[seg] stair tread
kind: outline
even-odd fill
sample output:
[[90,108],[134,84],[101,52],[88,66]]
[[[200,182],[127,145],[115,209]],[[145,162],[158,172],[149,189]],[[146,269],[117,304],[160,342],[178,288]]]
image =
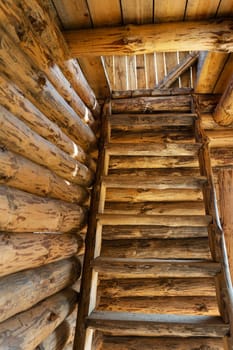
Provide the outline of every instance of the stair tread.
[[106,334],[123,335],[152,336],[178,336],[182,337],[195,336],[218,337],[224,337],[229,331],[229,324],[224,324],[221,318],[217,316],[196,316],[174,315],[129,313],[125,312],[93,311],[87,319],[87,326],[101,331]]
[[207,182],[207,178],[204,176],[144,176],[146,177],[138,176],[133,176],[121,178],[116,175],[108,175],[106,176],[102,176],[101,180],[103,185],[110,188],[140,188],[161,189],[176,188],[180,189],[184,188],[185,189],[189,188],[194,189],[199,188],[203,186],[203,184]]
[[172,142],[174,143],[163,143],[159,142],[149,143],[144,144],[126,143],[110,143],[105,146],[106,153],[110,155],[127,156],[157,156],[173,156],[177,155],[182,156],[188,156],[197,155],[201,145],[200,143],[194,143],[190,144],[190,143],[184,144],[178,143]]

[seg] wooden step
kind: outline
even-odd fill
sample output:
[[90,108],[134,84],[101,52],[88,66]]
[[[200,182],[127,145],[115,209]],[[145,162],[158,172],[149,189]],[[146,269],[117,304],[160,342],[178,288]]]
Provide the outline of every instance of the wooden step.
[[[119,298],[135,296],[141,297],[143,296],[147,297],[164,296],[209,296],[211,297],[216,296],[215,283],[214,278],[171,278],[149,279],[143,279],[139,278],[137,279],[119,279],[101,280],[98,289],[100,295],[108,298],[113,297]],[[144,287],[146,282],[146,288]]]
[[104,225],[102,229],[102,237],[104,240],[123,239],[133,239],[131,238],[150,239],[157,238],[164,239],[187,238],[204,237],[208,237],[208,228],[203,226],[204,227],[194,227],[186,226],[180,227],[162,226],[158,225],[158,226],[153,225],[149,226],[143,225],[118,225],[114,226],[110,225]]
[[183,259],[185,256],[185,259],[196,259],[211,260],[211,254],[210,252],[208,238],[200,238],[178,239],[131,239],[125,240],[102,240],[101,257],[124,258],[147,258],[170,259]]
[[[217,303],[216,296],[212,297],[208,297],[200,296],[196,297],[192,296],[177,296],[169,297],[165,296],[151,297],[147,297],[143,296],[135,297],[133,294],[132,296],[119,298],[113,297],[105,297],[101,296],[98,304],[96,310],[101,311],[128,312],[148,314],[190,315],[200,315],[219,316],[218,304]],[[146,289],[146,281],[143,281],[144,287]]]
[[92,263],[94,270],[100,273],[102,279],[119,278],[188,278],[192,278],[213,277],[221,271],[221,267],[219,263],[196,260],[173,260],[151,259],[115,258],[97,257]]
[[193,177],[187,176],[171,176],[161,177],[163,176],[155,177],[154,176],[148,177],[126,177],[121,179],[117,176],[113,175],[109,175],[107,176],[102,176],[101,180],[103,185],[109,188],[124,188],[129,189],[127,188],[144,189],[157,189],[161,190],[168,189],[199,189],[207,182],[207,178],[203,176],[197,176]]
[[126,212],[131,215],[136,215],[140,214],[149,215],[205,215],[205,210],[203,201],[195,201],[197,202],[192,201],[178,202],[172,201],[174,202],[138,202],[134,203],[124,202],[105,202],[105,206],[104,211],[107,214],[125,214]]
[[197,156],[201,145],[197,143],[193,144],[169,143],[151,143],[143,144],[127,143],[129,144],[121,143],[111,143],[105,146],[106,153],[111,156],[113,155],[118,156],[177,156]]
[[137,337],[135,333],[135,337],[124,337],[104,336],[102,345],[100,350],[159,350],[224,350],[224,344],[223,339],[219,338],[209,338],[205,337],[201,338],[195,337],[197,338],[179,338],[171,337],[165,338],[143,337]]
[[151,130],[151,129],[163,126],[193,126],[196,115],[189,113],[179,113],[181,114],[175,113],[160,113],[156,114],[119,114],[111,115],[108,119],[111,128],[115,130],[120,130],[124,131],[133,130]]
[[214,316],[190,316],[168,315],[148,315],[132,313],[98,311],[100,312],[93,312],[87,319],[87,326],[89,327],[107,334],[119,336],[134,336],[163,337],[167,336],[172,337],[217,337],[217,338],[225,336],[229,331],[229,324],[224,324],[220,317]]
[[100,224],[105,225],[152,225],[179,227],[185,226],[206,227],[210,222],[211,224],[212,217],[208,215],[195,216],[189,215],[185,216],[169,215],[148,215],[146,216],[142,214],[140,215],[124,215],[102,214],[97,214],[97,218]]

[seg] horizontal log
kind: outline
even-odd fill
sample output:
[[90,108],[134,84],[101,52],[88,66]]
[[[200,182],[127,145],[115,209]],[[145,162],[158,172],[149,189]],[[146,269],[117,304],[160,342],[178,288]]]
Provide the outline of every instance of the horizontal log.
[[197,155],[200,148],[200,144],[192,144],[170,143],[154,143],[147,144],[142,144],[126,143],[128,144],[122,143],[111,143],[107,145],[105,149],[107,154],[111,156],[170,156],[193,156]]
[[[4,28],[9,26],[14,35],[16,42],[36,66],[41,68],[48,78],[52,83],[59,93],[69,104],[80,117],[84,120],[85,114],[88,116],[89,124],[93,124],[94,120],[91,113],[69,83],[58,66],[54,63],[54,59],[47,47],[40,42],[40,37],[36,35],[27,16],[24,13],[20,6],[19,6],[12,0],[8,0],[8,3],[1,4],[1,12],[2,10],[1,22]],[[20,31],[17,29],[20,28]]]
[[115,156],[111,156],[109,163],[109,169],[128,169],[133,167],[133,169],[142,168],[154,169],[163,168],[167,169],[168,168],[198,168],[199,164],[198,160],[196,156],[169,156],[165,157],[161,156],[162,157],[144,156],[137,156],[132,159],[132,156],[125,156],[121,157]]
[[208,238],[192,238],[187,239],[141,239],[107,240],[102,242],[101,253],[101,257],[124,258],[140,258],[181,259],[196,259],[211,260],[211,255],[209,247]]
[[66,346],[72,342],[74,337],[74,333],[77,315],[77,308],[75,308],[69,316],[41,343],[37,346],[35,350],[62,350],[66,349]]
[[121,179],[117,176],[111,175],[106,176],[102,176],[101,180],[103,185],[109,188],[113,188],[132,189],[130,188],[139,189],[157,189],[161,190],[168,189],[200,189],[207,182],[207,178],[203,176],[193,177],[188,176],[168,177],[170,176],[162,177],[163,176],[157,177],[152,176],[150,177],[137,177],[123,178]]
[[73,158],[78,160],[83,163],[87,163],[87,156],[81,147],[72,141],[55,123],[51,121],[37,108],[27,99],[25,97],[22,92],[19,88],[15,86],[0,73],[0,103],[14,115],[20,119],[28,125],[31,129],[44,138],[53,143],[59,148],[68,154]]
[[132,130],[151,130],[151,129],[163,126],[193,126],[196,114],[186,113],[187,114],[181,113],[168,113],[164,114],[151,114],[147,115],[143,114],[142,115],[138,114],[114,114],[108,118],[108,122],[112,130],[117,130],[127,131]]
[[154,169],[150,168],[144,168],[139,169],[135,168],[121,169],[109,169],[109,174],[113,174],[116,176],[121,177],[136,176],[140,176],[144,177],[151,176],[199,176],[200,174],[200,169],[196,167],[192,168],[179,167],[169,168],[155,168]]
[[218,167],[231,166],[233,165],[233,161],[232,156],[233,148],[231,147],[227,148],[224,148],[224,153],[223,150],[220,148],[214,148],[210,149],[211,161],[212,168],[213,167]]
[[208,237],[207,227],[189,227],[191,226],[183,227],[174,227],[163,225],[165,226],[157,226],[153,225],[149,226],[137,225],[118,225],[120,226],[105,225],[102,229],[102,236],[104,240],[125,239],[139,238],[142,239],[151,239],[156,238],[160,239],[177,238],[185,238],[204,237]]
[[179,317],[179,315],[149,315],[119,312],[116,313],[112,312],[94,312],[88,317],[87,324],[90,328],[102,331],[106,334],[125,336],[145,336],[150,337],[157,336],[161,337],[166,336],[171,337],[196,337],[194,336],[203,337],[222,337],[228,333],[229,329],[229,325],[223,323],[220,317],[212,316],[187,316]]
[[41,165],[45,166],[67,180],[79,184],[86,185],[90,185],[93,178],[92,172],[83,164],[74,159],[58,148],[54,145],[37,134],[25,124],[10,113],[9,111],[2,107],[0,107],[0,142],[12,151],[20,154]]
[[47,234],[37,233],[34,234],[30,233],[0,233],[0,246],[1,250],[0,263],[0,276],[8,275],[20,271],[34,268],[49,264],[53,262],[68,258],[76,254],[79,255],[83,245],[82,239],[78,236],[67,234],[63,234],[45,233]]
[[212,262],[206,262],[191,260],[172,260],[150,259],[136,259],[106,258],[98,257],[93,261],[92,265],[95,271],[99,272],[101,274],[101,278],[109,279],[110,278],[168,278],[181,278],[212,277],[219,273],[221,268],[220,264]]
[[205,213],[204,207],[204,203],[200,201],[194,202],[188,201],[186,202],[141,202],[137,203],[121,202],[105,202],[105,206],[104,211],[105,214],[113,214],[124,215],[126,212],[131,215],[136,215],[140,214],[149,215],[204,215]]
[[209,350],[224,350],[224,346],[222,338],[214,338],[214,339],[203,337],[205,338],[173,338],[159,338],[147,337],[149,338],[141,337],[121,337],[105,336],[103,340],[102,350],[142,350],[140,349],[149,350],[171,350],[169,349],[178,350],[200,350],[206,348]]
[[43,73],[36,68],[31,62],[29,62],[23,53],[3,30],[0,30],[1,41],[0,48],[1,68],[0,70],[4,75],[7,70],[7,75],[10,80],[15,81],[27,98],[51,120],[59,125],[66,134],[75,142],[86,150],[95,146],[96,139],[94,134],[88,125],[84,124],[80,118],[61,96]]
[[209,51],[232,52],[233,48],[231,43],[232,35],[232,20],[219,20],[188,22],[180,22],[137,25],[129,25],[121,27],[109,28],[102,28],[67,31],[63,33],[68,43],[72,57],[82,56],[86,56],[93,54],[97,56],[116,55],[124,55],[141,54],[157,52],[195,51]]
[[40,344],[48,335],[52,333],[55,328],[57,328],[72,311],[74,309],[77,298],[76,293],[70,290],[66,290],[46,299],[30,309],[15,316],[0,324],[0,347],[9,350],[13,348],[22,349],[34,350],[36,346]]
[[222,126],[216,123],[213,117],[213,114],[211,113],[207,114],[206,112],[206,114],[202,114],[200,115],[200,119],[201,127],[206,130],[228,130],[228,129],[233,127],[233,124],[232,124],[228,126]]
[[187,296],[186,297],[182,296],[164,297],[166,296],[156,297],[136,297],[132,295],[129,297],[119,298],[109,297],[111,298],[101,297],[97,309],[99,311],[127,312],[150,314],[183,315],[194,315],[219,316],[219,312],[216,297],[206,297],[200,296],[196,297],[192,296],[191,297]]
[[146,297],[165,296],[169,297],[178,296],[206,296],[206,297],[210,296],[214,297],[216,294],[214,278],[188,278],[184,279],[180,278],[158,279],[150,279],[121,279],[105,280],[101,280],[98,288],[99,294],[103,297],[111,298],[109,297],[119,298],[135,296],[136,297]]
[[159,225],[159,226],[163,225],[175,227],[189,226],[200,227],[205,227],[212,222],[212,217],[207,215],[203,216],[179,216],[173,215],[175,216],[169,215],[154,216],[134,215],[121,215],[101,214],[97,214],[98,222],[102,225],[150,225]]
[[112,91],[112,98],[115,99],[135,97],[141,97],[158,96],[162,96],[167,95],[165,96],[176,95],[184,95],[193,93],[193,89],[191,88],[170,88],[166,89],[162,89],[164,90],[158,89],[142,89],[128,90]]
[[194,96],[197,108],[198,108],[199,113],[213,113],[220,99],[221,95],[219,94],[195,94]]
[[191,98],[188,94],[183,96],[170,96],[148,97],[141,97],[129,99],[118,99],[120,100],[115,99],[111,101],[112,114],[116,114],[121,113],[123,114],[130,113],[138,113],[169,112],[167,113],[176,112],[183,112],[183,113],[191,111]]
[[217,148],[233,147],[233,127],[232,129],[218,130],[206,130],[205,133],[209,140],[209,143],[210,147],[215,148]]
[[85,222],[85,209],[76,204],[73,204],[51,199],[43,198],[5,186],[0,186],[0,231],[21,232],[49,232],[66,232],[79,229]]
[[73,184],[58,176],[53,172],[46,168],[30,161],[27,159],[11,152],[2,147],[0,150],[0,183],[34,194],[41,196],[45,196],[71,202],[75,202],[82,203],[88,199],[88,193],[85,188],[75,184]]
[[41,267],[20,272],[4,277],[0,279],[0,287],[1,291],[0,296],[0,322],[4,321],[12,316],[28,309],[42,300],[58,292],[66,287],[71,285],[80,275],[81,271],[81,266],[78,260],[72,259],[55,262]]
[[[98,116],[100,112],[100,107],[94,93],[90,87],[76,59],[69,59],[68,49],[63,36],[56,24],[45,4],[43,6],[34,0],[29,1],[22,1],[21,5],[26,15],[30,21],[34,32],[35,32],[43,43],[51,53],[51,55],[61,68],[68,80],[69,80],[76,91],[86,104],[93,112],[94,114]],[[45,23],[47,24],[41,27],[41,23]]]

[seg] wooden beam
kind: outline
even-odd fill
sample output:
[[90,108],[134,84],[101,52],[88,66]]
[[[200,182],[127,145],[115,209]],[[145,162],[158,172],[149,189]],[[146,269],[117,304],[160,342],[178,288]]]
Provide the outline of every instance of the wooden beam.
[[143,25],[129,25],[120,27],[110,28],[87,29],[81,30],[63,32],[69,46],[72,57],[94,55],[98,56],[143,54],[155,52],[193,51],[212,51],[229,52],[233,51],[232,38],[233,40],[232,27],[233,22],[231,19],[227,20],[221,20],[217,20],[190,22],[179,22]]
[[215,121],[219,124],[225,126],[227,126],[233,123],[233,77],[231,77],[230,81],[227,86],[217,106],[213,115]]
[[0,322],[1,322],[17,314],[30,308],[42,300],[56,293],[75,282],[76,279],[80,276],[81,268],[80,261],[73,259],[69,259],[56,262],[34,269],[29,269],[29,270],[10,275],[0,279],[0,286],[1,290],[0,299],[0,309],[1,307]]
[[188,54],[177,66],[168,73],[165,77],[156,87],[156,88],[161,89],[169,88],[183,73],[187,71],[187,69],[191,67],[197,60],[199,56],[199,53],[195,52]]

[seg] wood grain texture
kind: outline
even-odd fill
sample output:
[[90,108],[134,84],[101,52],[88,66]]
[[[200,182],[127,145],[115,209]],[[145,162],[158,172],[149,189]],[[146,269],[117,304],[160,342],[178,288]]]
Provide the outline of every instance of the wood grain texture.
[[227,126],[233,123],[233,117],[232,94],[232,90],[233,80],[231,77],[231,79],[226,87],[224,92],[217,106],[213,115],[215,121],[219,124],[224,126],[225,125]]
[[58,292],[66,287],[71,285],[79,276],[81,272],[81,266],[79,261],[74,259],[69,259],[56,262],[40,267],[36,269],[32,269],[10,275],[0,279],[1,292],[0,295],[0,308],[1,312],[0,319],[1,322],[17,314],[30,308],[42,300]]
[[65,259],[81,252],[83,244],[81,238],[68,234],[60,234],[48,233],[44,234],[20,233],[1,233],[0,237],[1,259],[0,257],[1,275],[2,276],[8,275],[16,272],[49,264],[56,261]]

